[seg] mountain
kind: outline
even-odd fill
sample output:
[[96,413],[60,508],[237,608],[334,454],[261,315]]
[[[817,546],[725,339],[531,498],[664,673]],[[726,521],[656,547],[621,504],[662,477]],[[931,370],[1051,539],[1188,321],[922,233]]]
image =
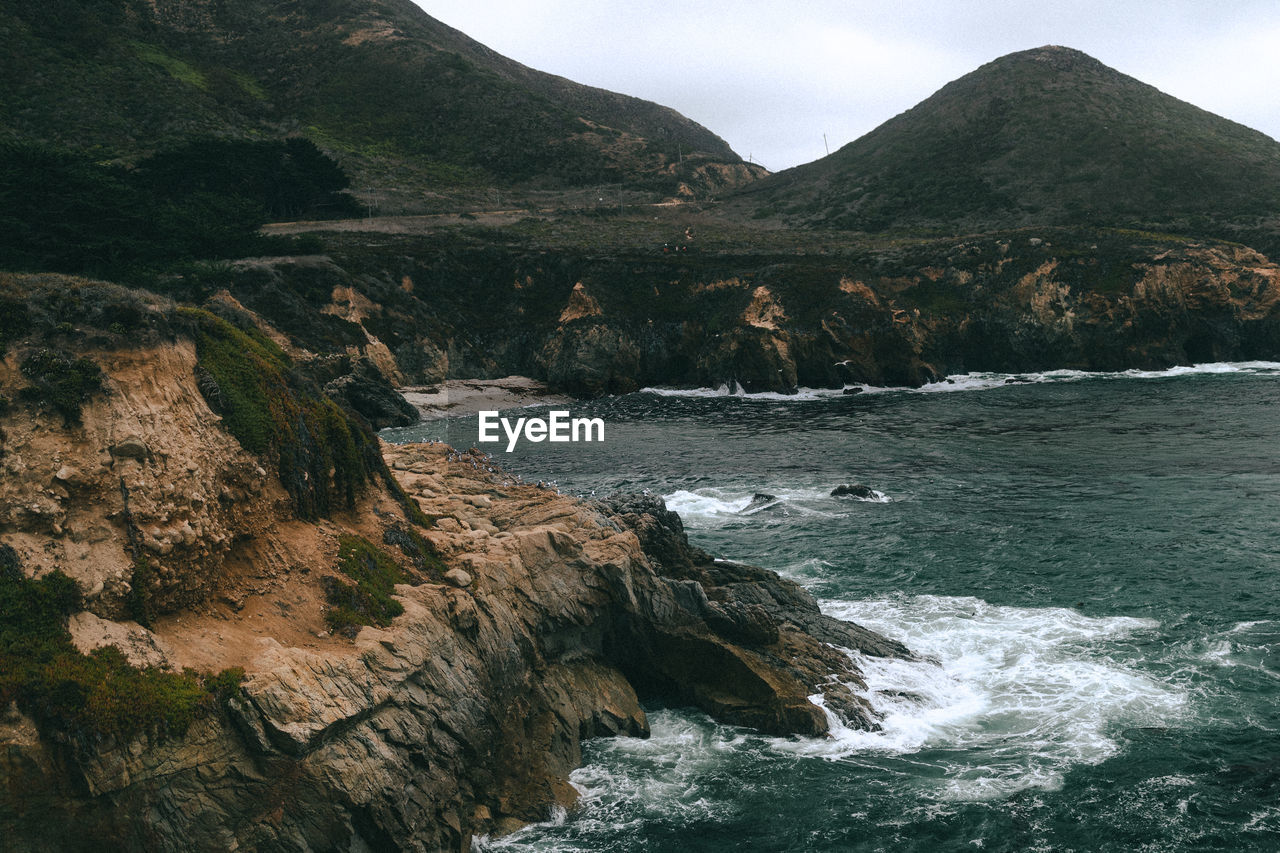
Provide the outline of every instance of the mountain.
[[777,216],[794,223],[863,230],[920,227],[965,231],[1007,226],[1079,223],[1158,223],[1185,230],[1226,223],[1247,226],[1280,210],[1280,143],[1258,132],[1171,97],[1074,49],[1051,46],[1006,55],[948,84],[926,100],[823,159],[775,175],[743,191],[760,217]]
[[275,138],[303,135],[340,159],[360,187],[399,187],[403,197],[460,188],[520,187],[557,188],[613,184],[664,193],[714,188],[746,180],[763,171],[746,164],[717,136],[671,109],[535,71],[503,57],[432,18],[408,0],[238,0],[53,0],[0,5],[0,42],[6,55],[25,58],[0,69],[0,136],[88,150],[101,159],[127,162],[196,137]]

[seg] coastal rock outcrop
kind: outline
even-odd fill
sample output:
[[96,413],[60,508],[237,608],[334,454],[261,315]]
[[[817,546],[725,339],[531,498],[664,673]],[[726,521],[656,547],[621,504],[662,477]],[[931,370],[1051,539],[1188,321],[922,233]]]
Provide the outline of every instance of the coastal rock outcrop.
[[862,484],[854,483],[850,484],[841,484],[832,489],[829,496],[836,497],[850,497],[861,500],[875,501],[884,499],[884,495],[876,490]]
[[361,359],[351,371],[328,382],[324,387],[325,393],[345,407],[359,414],[376,430],[396,426],[407,426],[419,420],[419,412],[398,393],[371,362]]
[[[591,504],[507,476],[486,456],[434,444],[381,447],[392,481],[366,483],[351,506],[306,522],[264,458],[243,451],[205,402],[192,346],[179,339],[135,349],[92,351],[104,388],[84,401],[79,423],[38,422],[40,408],[20,404],[0,414],[7,470],[0,542],[6,547],[6,584],[61,571],[75,581],[87,610],[71,615],[70,644],[84,652],[116,645],[140,673],[220,672],[189,725],[110,734],[66,730],[22,697],[0,710],[0,837],[16,852],[99,848],[156,851],[203,849],[310,850],[355,849],[468,850],[474,834],[507,832],[577,797],[568,780],[587,737],[648,734],[642,699],[692,704],[721,720],[779,734],[822,735],[832,712],[848,726],[876,726],[848,648],[872,655],[911,656],[891,640],[824,616],[804,590],[766,570],[717,561],[688,543],[677,516],[652,497],[628,496]],[[341,555],[356,541],[371,561],[398,565],[403,581],[390,589],[399,615],[347,637],[330,623]],[[133,623],[131,584],[141,581],[134,548],[149,556],[148,627]],[[0,377],[6,386],[22,385],[10,365]],[[825,711],[808,700],[823,693]]]
[[874,496],[874,491],[863,484],[842,484],[835,487],[830,494],[835,497],[842,497],[847,496],[859,498],[869,498]]
[[[356,245],[322,270],[280,267],[266,299],[257,280],[231,283],[235,295],[309,348],[340,345],[369,356],[395,354],[384,375],[402,374],[408,383],[527,374],[568,393],[585,396],[634,391],[646,386],[739,387],[749,392],[794,392],[798,387],[918,386],[948,375],[975,371],[1024,372],[1064,368],[1093,370],[1158,369],[1191,362],[1280,358],[1280,267],[1258,252],[1231,244],[1104,228],[1047,228],[880,246],[864,245],[852,237],[828,250],[750,249],[741,242],[671,257],[624,241],[606,245],[596,233],[579,235],[584,245],[549,252],[535,241],[472,243],[456,234],[405,239],[403,256],[371,256]],[[362,291],[362,310],[343,320],[307,308],[305,294],[328,287],[341,270],[344,292]]]
[[752,497],[748,505],[738,512],[745,514],[751,514],[765,509],[774,505],[778,502],[779,498],[774,495],[766,493],[756,493]]
[[[807,697],[818,692],[847,725],[875,726],[850,657],[831,643],[874,655],[911,656],[900,644],[822,615],[810,595],[769,571],[717,561],[688,544],[676,516],[653,498],[632,495],[592,505],[489,472],[489,459],[439,444],[384,448],[398,481],[437,522],[419,535],[454,573],[470,575],[469,585],[429,582],[395,587],[405,612],[386,628],[365,627],[349,647],[329,641],[312,648],[284,644],[270,636],[271,621],[258,621],[264,635],[217,662],[244,666],[248,674],[242,693],[176,740],[101,744],[86,751],[34,736],[29,720],[12,710],[1,730],[10,782],[33,766],[72,766],[84,785],[74,792],[59,769],[42,789],[0,795],[0,821],[13,850],[58,849],[92,825],[99,840],[127,849],[171,850],[234,845],[255,849],[468,849],[472,834],[498,832],[545,817],[550,803],[572,804],[576,793],[567,782],[585,737],[648,734],[640,696],[694,703],[720,719],[774,733],[823,734],[829,720]],[[179,664],[195,660],[208,632],[232,633],[229,610],[164,621],[156,631]],[[385,509],[376,502],[362,513],[365,525]]]

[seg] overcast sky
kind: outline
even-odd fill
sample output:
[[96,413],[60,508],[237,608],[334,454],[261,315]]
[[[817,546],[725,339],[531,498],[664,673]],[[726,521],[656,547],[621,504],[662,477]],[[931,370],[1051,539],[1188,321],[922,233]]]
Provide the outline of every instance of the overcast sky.
[[723,137],[739,154],[776,171],[822,157],[825,133],[831,152],[929,96],[944,84],[1005,53],[1051,44],[1074,47],[1167,93],[1280,139],[1280,1],[1266,0],[1100,0],[941,2],[916,0],[460,0],[414,0],[431,15],[506,56],[536,69],[668,105]]

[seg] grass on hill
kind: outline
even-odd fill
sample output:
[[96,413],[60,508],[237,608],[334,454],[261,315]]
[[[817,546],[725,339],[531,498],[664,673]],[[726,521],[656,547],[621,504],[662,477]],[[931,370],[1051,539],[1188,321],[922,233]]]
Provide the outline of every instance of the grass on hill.
[[162,738],[182,735],[199,714],[213,711],[219,699],[237,691],[245,673],[238,669],[203,675],[190,670],[174,672],[132,666],[116,647],[103,647],[85,655],[76,649],[67,628],[67,618],[82,608],[81,593],[74,581],[57,571],[36,579],[27,579],[12,548],[0,545],[0,708],[16,701],[20,709],[34,718],[42,731],[84,747],[105,739],[127,739],[142,735]]
[[403,606],[392,598],[395,584],[409,582],[409,579],[390,556],[364,538],[353,535],[344,535],[339,537],[339,548],[337,568],[355,583],[348,583],[336,578],[326,578],[326,597],[330,606],[325,618],[333,632],[353,637],[363,625],[388,626],[393,618],[403,613]]
[[375,437],[345,415],[337,405],[294,373],[290,359],[276,344],[256,330],[240,330],[226,320],[200,309],[178,308],[177,315],[187,321],[196,343],[201,391],[212,408],[222,415],[225,428],[250,452],[275,456],[281,481],[293,499],[299,518],[312,519],[324,516],[340,506],[353,507],[358,490],[382,464]]

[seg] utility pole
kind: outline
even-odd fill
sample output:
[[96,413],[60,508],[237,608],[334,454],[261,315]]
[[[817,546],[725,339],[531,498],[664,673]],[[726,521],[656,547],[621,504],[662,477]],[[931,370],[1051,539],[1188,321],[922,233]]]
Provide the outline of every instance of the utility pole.
[[828,143],[827,139],[827,135],[824,131],[823,135],[824,143],[824,147],[828,156],[829,156],[830,152]]

